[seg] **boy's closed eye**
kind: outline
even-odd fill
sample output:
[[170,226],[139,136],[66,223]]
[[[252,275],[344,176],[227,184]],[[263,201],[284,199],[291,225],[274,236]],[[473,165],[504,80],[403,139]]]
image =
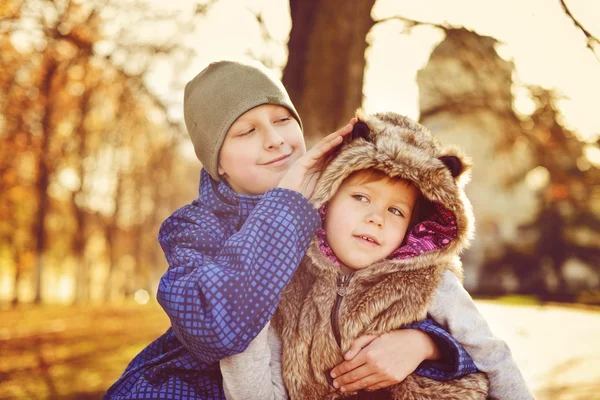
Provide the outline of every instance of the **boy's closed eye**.
[[248,135],[254,132],[256,128],[252,127],[251,128],[244,130],[235,137],[243,137]]
[[[234,136],[237,137],[244,137],[254,132],[257,129],[253,126],[246,129],[241,130],[241,132]],[[291,116],[284,116],[276,119],[273,123],[276,124],[284,124],[291,120]]]
[[291,117],[287,116],[283,116],[285,117],[278,118],[275,122],[276,123],[283,123],[287,122],[291,120]]

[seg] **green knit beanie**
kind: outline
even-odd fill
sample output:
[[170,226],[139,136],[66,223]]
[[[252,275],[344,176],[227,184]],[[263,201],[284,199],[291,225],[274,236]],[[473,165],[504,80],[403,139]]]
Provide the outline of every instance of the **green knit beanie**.
[[300,118],[283,85],[269,70],[261,66],[255,66],[229,61],[222,61],[212,63],[202,71],[186,85],[184,93],[184,115],[185,123],[197,156],[208,173],[217,181],[221,180],[218,173],[218,156],[227,132],[236,119],[246,112],[260,105],[269,104],[282,106],[287,108],[302,127]]

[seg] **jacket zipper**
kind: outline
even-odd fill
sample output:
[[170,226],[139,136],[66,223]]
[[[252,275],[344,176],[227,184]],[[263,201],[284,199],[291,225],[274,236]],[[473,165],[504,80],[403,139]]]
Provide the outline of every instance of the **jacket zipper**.
[[[336,288],[337,295],[331,315],[331,323],[335,339],[340,349],[341,349],[341,337],[339,325],[339,313],[344,296],[346,296],[348,292],[348,286],[354,274],[345,275],[338,273]],[[388,399],[390,395],[379,393],[382,391],[374,392],[366,392],[361,391],[347,398],[349,399],[358,400],[366,399],[365,400],[371,399],[375,400],[380,398],[384,399]],[[333,380],[327,372],[327,379],[330,385],[333,385]]]
[[337,295],[331,315],[331,323],[333,331],[334,336],[338,345],[341,350],[341,337],[339,325],[339,313],[341,306],[342,301],[344,297],[348,292],[348,286],[351,279],[353,275],[345,275],[338,273],[336,288]]

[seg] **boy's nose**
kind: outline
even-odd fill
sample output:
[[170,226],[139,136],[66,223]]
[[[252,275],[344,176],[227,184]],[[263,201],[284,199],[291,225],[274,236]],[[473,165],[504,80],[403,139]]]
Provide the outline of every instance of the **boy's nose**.
[[269,129],[266,135],[265,142],[265,147],[269,149],[273,149],[278,148],[284,144],[284,140],[282,136],[277,133],[276,130],[271,128],[272,129]]
[[270,149],[275,149],[281,147],[284,143],[283,139],[279,138],[279,140],[274,140],[268,143],[267,147]]

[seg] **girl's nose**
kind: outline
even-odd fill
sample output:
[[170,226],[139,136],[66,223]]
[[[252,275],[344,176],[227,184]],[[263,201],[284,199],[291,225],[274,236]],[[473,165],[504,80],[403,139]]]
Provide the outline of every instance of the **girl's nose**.
[[381,227],[383,224],[384,220],[380,213],[376,211],[371,211],[367,216],[367,222],[370,223],[376,224],[376,225]]

